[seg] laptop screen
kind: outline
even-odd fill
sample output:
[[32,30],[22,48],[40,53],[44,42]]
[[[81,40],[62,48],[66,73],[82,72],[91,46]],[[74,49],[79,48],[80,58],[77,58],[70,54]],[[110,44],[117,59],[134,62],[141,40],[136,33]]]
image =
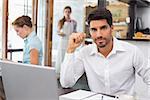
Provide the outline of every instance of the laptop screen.
[[2,76],[6,98],[8,100],[58,100],[58,89],[57,80],[56,76],[55,69],[51,67],[40,66],[36,65],[22,64],[18,63],[14,63],[6,61],[0,61],[0,66],[2,69]]

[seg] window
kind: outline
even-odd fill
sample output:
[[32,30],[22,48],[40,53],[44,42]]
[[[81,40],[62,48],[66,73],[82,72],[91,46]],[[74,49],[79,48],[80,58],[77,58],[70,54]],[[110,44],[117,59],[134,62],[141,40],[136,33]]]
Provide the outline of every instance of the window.
[[[42,43],[43,49],[43,53],[45,50],[44,51],[45,45],[45,43],[44,45],[45,41],[45,35],[46,21],[46,0],[39,0],[38,3],[38,12],[37,25],[37,35],[40,39]],[[43,56],[43,60],[44,62],[44,58]],[[43,55],[44,57],[44,54]]]

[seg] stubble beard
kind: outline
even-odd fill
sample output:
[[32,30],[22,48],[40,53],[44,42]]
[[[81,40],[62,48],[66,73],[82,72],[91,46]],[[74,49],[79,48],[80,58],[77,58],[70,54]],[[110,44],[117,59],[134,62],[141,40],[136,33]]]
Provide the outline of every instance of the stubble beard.
[[[95,39],[95,41],[96,44],[98,48],[102,48],[106,47],[107,43],[107,39],[102,37],[99,37]],[[96,42],[96,41],[100,41],[98,40],[102,40],[102,42]]]

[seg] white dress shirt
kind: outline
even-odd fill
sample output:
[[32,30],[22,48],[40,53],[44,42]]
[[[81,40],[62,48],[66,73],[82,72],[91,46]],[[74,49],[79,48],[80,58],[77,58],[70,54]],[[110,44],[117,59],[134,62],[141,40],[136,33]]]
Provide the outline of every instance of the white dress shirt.
[[96,44],[92,44],[85,46],[78,51],[79,52],[68,54],[66,53],[64,61],[61,67],[60,80],[62,86],[65,87],[72,87],[82,75],[85,71],[87,78],[89,87],[91,91],[100,93],[117,94],[125,94],[134,95],[135,71],[136,72],[142,77],[144,81],[148,86],[148,87],[150,91],[150,66],[148,66],[148,58],[144,58],[144,56],[142,52],[135,46],[126,42],[121,41],[116,39],[117,38],[113,38],[113,48],[112,50],[107,57],[105,57],[100,53],[99,53],[97,49]]

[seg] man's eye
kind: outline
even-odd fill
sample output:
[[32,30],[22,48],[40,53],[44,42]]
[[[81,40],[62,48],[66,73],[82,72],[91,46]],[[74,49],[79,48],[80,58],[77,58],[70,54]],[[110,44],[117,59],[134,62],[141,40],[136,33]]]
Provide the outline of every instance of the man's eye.
[[96,32],[98,30],[94,28],[92,28],[91,27],[90,32]]
[[105,26],[101,27],[101,30],[104,30],[108,28],[108,26]]

